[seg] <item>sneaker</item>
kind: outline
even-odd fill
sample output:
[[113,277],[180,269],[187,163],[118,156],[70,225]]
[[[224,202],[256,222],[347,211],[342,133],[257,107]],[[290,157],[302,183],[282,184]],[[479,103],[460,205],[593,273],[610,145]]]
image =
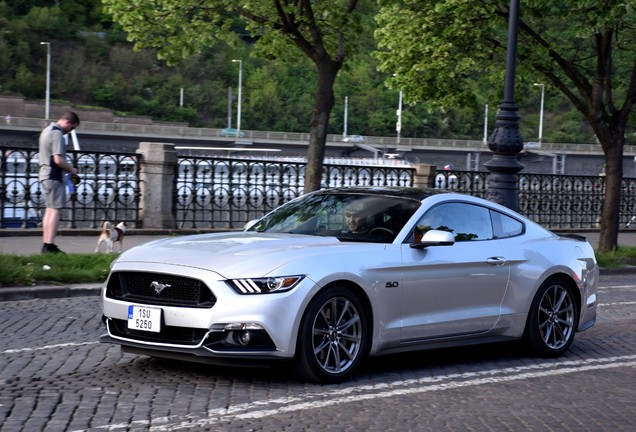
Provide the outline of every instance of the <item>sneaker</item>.
[[49,253],[60,253],[64,254],[64,252],[59,249],[57,245],[53,244],[47,244],[45,243],[42,248],[42,254]]

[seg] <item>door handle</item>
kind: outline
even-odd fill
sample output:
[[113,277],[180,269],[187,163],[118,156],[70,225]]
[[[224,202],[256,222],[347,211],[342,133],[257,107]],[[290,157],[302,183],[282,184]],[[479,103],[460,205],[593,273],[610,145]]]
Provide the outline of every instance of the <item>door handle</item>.
[[498,256],[496,257],[491,257],[486,260],[488,264],[496,266],[500,266],[504,265],[507,261],[504,257]]

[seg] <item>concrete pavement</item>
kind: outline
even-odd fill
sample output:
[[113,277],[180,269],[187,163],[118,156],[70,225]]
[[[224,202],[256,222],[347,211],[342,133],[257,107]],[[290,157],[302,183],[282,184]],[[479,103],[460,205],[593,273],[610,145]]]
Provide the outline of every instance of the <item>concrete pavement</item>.
[[[0,236],[0,254],[23,255],[29,255],[40,254],[42,246],[42,239],[41,235],[15,236],[4,237]],[[98,230],[93,234],[88,233],[81,235],[57,235],[56,243],[63,252],[78,254],[94,253],[97,243],[99,232]],[[157,239],[164,238],[171,235],[167,232],[163,234],[155,234],[125,235],[123,243],[123,251],[144,243]],[[117,251],[119,246],[117,243],[114,250]],[[102,245],[102,253],[104,250],[104,245]]]

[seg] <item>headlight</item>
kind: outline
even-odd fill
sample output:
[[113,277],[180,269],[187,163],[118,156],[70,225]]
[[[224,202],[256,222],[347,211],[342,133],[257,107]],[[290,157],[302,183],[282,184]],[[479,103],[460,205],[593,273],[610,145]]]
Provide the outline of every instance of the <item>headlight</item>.
[[228,281],[229,286],[235,291],[240,294],[262,294],[282,292],[290,290],[300,282],[305,276],[283,276],[281,277],[253,278],[243,279],[234,279]]

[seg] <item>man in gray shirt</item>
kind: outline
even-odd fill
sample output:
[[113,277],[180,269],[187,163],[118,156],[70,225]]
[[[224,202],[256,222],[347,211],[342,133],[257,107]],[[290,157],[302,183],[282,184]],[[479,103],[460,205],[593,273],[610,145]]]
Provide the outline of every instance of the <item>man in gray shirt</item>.
[[69,111],[64,113],[57,122],[52,123],[41,132],[39,139],[39,181],[41,182],[45,197],[45,211],[42,222],[43,234],[43,242],[42,253],[63,253],[55,244],[55,239],[58,231],[62,210],[66,204],[66,173],[77,175],[78,170],[67,161],[66,155],[64,135],[72,131],[79,125],[80,121],[77,114]]

